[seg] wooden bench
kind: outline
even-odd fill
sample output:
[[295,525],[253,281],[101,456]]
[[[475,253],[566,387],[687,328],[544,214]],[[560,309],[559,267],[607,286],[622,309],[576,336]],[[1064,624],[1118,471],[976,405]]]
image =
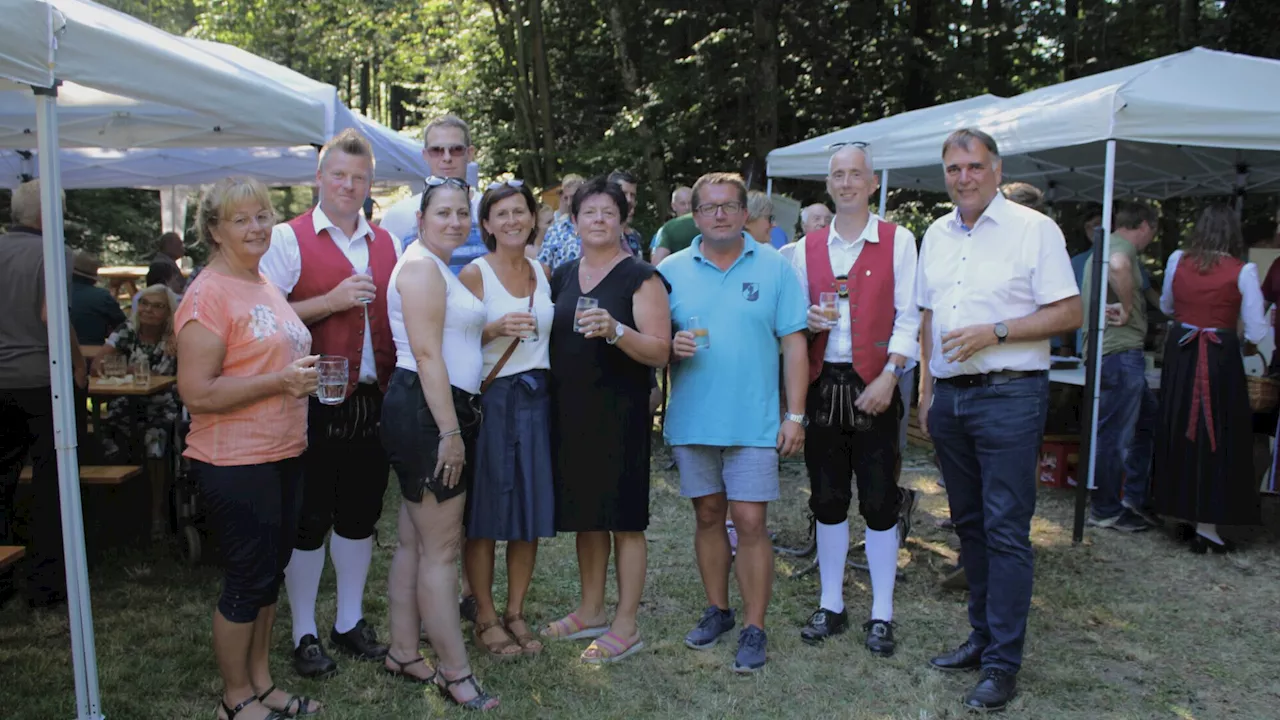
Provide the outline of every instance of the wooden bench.
[[[105,465],[101,466],[93,465],[85,465],[80,467],[80,481],[82,485],[93,485],[114,486],[121,485],[142,473],[142,466],[128,465],[115,466]],[[20,477],[20,483],[29,484],[32,480],[32,468],[28,466],[23,468]]]
[[6,568],[20,560],[25,554],[25,548],[20,546],[8,546],[0,545],[0,569]]

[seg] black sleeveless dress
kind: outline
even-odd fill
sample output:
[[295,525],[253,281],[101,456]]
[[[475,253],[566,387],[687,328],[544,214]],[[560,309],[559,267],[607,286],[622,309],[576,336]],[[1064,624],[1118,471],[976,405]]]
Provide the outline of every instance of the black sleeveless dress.
[[[551,290],[555,308],[550,345],[552,416],[552,444],[555,484],[555,527],[558,532],[616,531],[637,532],[646,530],[649,519],[650,448],[652,420],[648,409],[651,370],[602,338],[588,339],[573,330],[577,299],[583,295],[578,278],[579,259],[558,267],[552,277]],[[634,329],[633,294],[657,271],[645,262],[629,257],[617,264],[589,294],[618,321]]]

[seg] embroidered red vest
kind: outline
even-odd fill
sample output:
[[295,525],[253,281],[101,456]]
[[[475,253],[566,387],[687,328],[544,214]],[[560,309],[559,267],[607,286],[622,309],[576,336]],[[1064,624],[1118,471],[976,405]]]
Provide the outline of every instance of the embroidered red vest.
[[[363,351],[365,326],[364,317],[367,308],[379,388],[385,391],[395,364],[395,350],[386,306],[387,290],[397,259],[390,233],[377,226],[371,226],[374,238],[368,241],[369,255],[369,270],[376,287],[376,299],[364,308],[358,307],[335,313],[310,326],[313,353],[344,356],[349,360],[349,375],[348,393],[353,392],[358,381]],[[301,274],[289,297],[290,302],[298,302],[325,294],[352,275],[353,265],[329,236],[328,230],[318,235],[314,227],[313,210],[288,221],[298,240],[301,260]]]
[[[847,273],[847,288],[851,323],[853,367],[864,382],[868,384],[881,375],[888,360],[888,346],[896,315],[894,304],[894,248],[896,225],[882,219],[878,223],[878,243],[866,242],[853,266]],[[809,233],[805,236],[806,268],[811,305],[818,305],[821,292],[839,292],[838,282],[831,266],[828,245],[830,227]],[[817,333],[809,341],[809,366],[810,384],[821,374],[829,333]]]

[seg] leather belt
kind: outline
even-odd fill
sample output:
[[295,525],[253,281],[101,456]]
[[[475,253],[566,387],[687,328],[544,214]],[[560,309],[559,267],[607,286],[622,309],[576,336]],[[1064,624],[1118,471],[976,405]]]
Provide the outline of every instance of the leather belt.
[[984,387],[1003,384],[1020,379],[1046,376],[1048,374],[1046,370],[1026,371],[1003,370],[984,374],[976,374],[962,375],[944,378],[937,378],[937,382],[961,388]]

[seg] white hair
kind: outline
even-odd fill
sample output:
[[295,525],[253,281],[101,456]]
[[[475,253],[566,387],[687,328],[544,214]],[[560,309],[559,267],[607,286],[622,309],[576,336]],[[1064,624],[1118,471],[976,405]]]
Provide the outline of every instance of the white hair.
[[872,152],[870,146],[865,144],[845,144],[836,148],[829,158],[828,165],[828,172],[830,173],[832,163],[837,156],[846,151],[855,151],[860,153],[864,158],[867,171],[874,172],[874,166]]
[[820,206],[829,211],[829,209],[822,203],[816,203],[800,209],[800,221],[803,227],[808,222],[810,214],[812,208]]

